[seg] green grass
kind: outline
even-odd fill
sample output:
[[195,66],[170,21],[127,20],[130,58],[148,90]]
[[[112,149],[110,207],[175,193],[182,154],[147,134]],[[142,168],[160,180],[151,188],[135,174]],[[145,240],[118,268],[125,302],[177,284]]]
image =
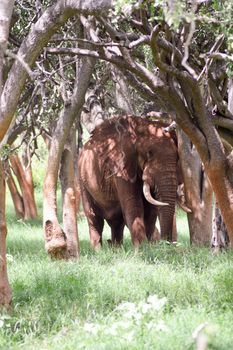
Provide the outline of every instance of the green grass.
[[[155,245],[144,243],[137,252],[132,248],[128,233],[126,233],[123,248],[110,249],[105,242],[109,235],[108,228],[104,233],[104,245],[101,251],[95,252],[89,247],[88,230],[85,219],[80,219],[78,224],[81,246],[81,257],[79,262],[51,261],[45,253],[41,219],[27,223],[16,220],[10,200],[8,206],[8,273],[13,292],[13,301],[14,307],[11,313],[0,315],[0,349],[61,350],[85,349],[92,350],[116,350],[162,349],[167,350],[196,349],[196,341],[192,335],[199,325],[205,325],[202,333],[206,337],[209,349],[233,349],[233,253],[229,251],[216,256],[212,255],[208,248],[190,248],[187,233],[187,222],[180,213],[178,216],[179,243],[176,247],[163,242]],[[40,214],[41,212],[41,194],[38,198]]]

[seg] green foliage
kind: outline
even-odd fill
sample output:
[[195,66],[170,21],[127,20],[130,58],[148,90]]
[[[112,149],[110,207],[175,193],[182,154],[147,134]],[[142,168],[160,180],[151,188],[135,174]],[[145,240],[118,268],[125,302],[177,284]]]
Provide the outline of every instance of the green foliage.
[[123,9],[126,6],[130,6],[136,3],[138,1],[132,0],[115,0],[114,8],[116,13],[120,13]]
[[40,136],[37,140],[37,147],[38,145],[37,153],[39,156],[39,158],[35,156],[32,158],[33,178],[34,187],[41,190],[42,191],[46,170],[46,166],[48,154],[48,151],[44,141]]
[[[232,320],[233,314],[232,300],[233,266],[232,252],[227,252],[214,257],[208,248],[191,248],[188,243],[187,230],[187,223],[183,215],[178,213],[180,239],[177,246],[170,245],[163,241],[153,246],[145,242],[137,252],[132,248],[129,235],[126,231],[124,247],[110,250],[105,240],[109,237],[109,229],[104,231],[104,245],[101,251],[95,252],[89,247],[88,230],[84,217],[78,221],[81,246],[81,258],[79,262],[51,261],[45,253],[41,220],[27,223],[20,220],[16,221],[11,203],[7,203],[8,211],[8,265],[9,277],[14,293],[14,310],[9,314],[1,314],[0,319],[0,348],[4,349],[61,350],[86,349],[91,350],[114,349],[173,349],[196,349],[196,341],[192,335],[200,324],[206,324],[203,331],[208,343],[208,349],[231,349],[233,334]],[[41,193],[37,192],[37,200],[41,201]],[[41,216],[41,204],[39,210]]]
[[2,161],[6,160],[9,157],[12,152],[11,150],[11,146],[7,144],[3,145],[0,149],[0,157]]

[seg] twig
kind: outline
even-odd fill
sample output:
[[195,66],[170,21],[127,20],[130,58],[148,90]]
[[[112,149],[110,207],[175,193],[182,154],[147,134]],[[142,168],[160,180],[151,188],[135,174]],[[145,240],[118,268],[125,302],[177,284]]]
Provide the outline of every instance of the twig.
[[207,58],[206,63],[200,74],[198,78],[198,82],[201,79],[203,74],[210,69],[212,62],[210,55],[215,51],[219,49],[223,43],[224,39],[225,38],[223,34],[216,39],[216,41],[211,49],[208,54],[209,58]]
[[207,53],[207,55],[208,57],[216,60],[223,60],[233,62],[233,57],[232,55],[228,55],[223,53],[218,52],[214,52],[208,55]]
[[35,74],[31,69],[27,63],[25,61],[22,56],[18,54],[14,54],[14,53],[7,49],[6,51],[6,55],[7,55],[12,58],[19,61],[19,62],[23,67],[26,71],[31,79],[32,80],[34,80],[35,76]]
[[[192,19],[189,28],[189,32],[187,38],[187,39],[184,44],[184,56],[181,63],[188,72],[192,75],[194,79],[197,79],[197,76],[195,70],[187,63],[189,56],[189,47],[195,31],[196,26],[195,23],[195,19],[196,18]],[[192,6],[193,14],[194,14],[197,8],[197,4],[198,5],[196,0],[194,0]]]

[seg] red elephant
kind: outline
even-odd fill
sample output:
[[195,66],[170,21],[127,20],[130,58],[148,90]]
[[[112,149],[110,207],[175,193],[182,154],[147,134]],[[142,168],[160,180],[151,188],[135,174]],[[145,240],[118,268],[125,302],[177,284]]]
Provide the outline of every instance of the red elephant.
[[95,129],[90,139],[84,146],[79,157],[78,166],[79,178],[84,211],[88,222],[92,247],[99,248],[102,242],[102,233],[105,219],[111,228],[111,240],[113,244],[121,244],[123,239],[123,231],[125,224],[129,228],[133,245],[138,246],[145,238],[152,239],[158,214],[160,219],[161,237],[171,241],[172,235],[173,219],[177,194],[178,178],[178,157],[176,135],[174,131],[167,132],[164,124],[137,117],[130,116],[109,119],[105,121]]

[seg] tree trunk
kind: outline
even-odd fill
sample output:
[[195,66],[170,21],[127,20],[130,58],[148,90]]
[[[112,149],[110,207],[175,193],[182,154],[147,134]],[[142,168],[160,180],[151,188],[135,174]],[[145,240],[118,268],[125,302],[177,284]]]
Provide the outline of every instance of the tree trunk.
[[127,114],[128,115],[134,115],[135,111],[132,103],[131,96],[128,85],[127,86],[126,80],[123,74],[118,68],[113,65],[112,66],[112,72],[113,80],[115,83],[115,92],[116,102],[118,107],[122,112]]
[[90,89],[89,89],[86,94],[85,99],[85,111],[83,111],[81,117],[82,123],[90,134],[94,131],[94,129],[104,121],[104,113],[101,105],[95,92]]
[[227,231],[226,226],[224,223],[221,213],[221,212],[218,206],[218,204],[216,201],[215,210],[215,214],[213,224],[213,233],[211,242],[211,246],[214,253],[218,253],[222,248],[226,248],[226,247],[229,243],[229,239]]
[[[223,218],[218,204],[216,201],[215,206],[215,214],[213,224],[213,234],[211,242],[211,245],[214,253],[216,253],[223,248],[225,248],[229,243],[229,238],[226,226],[223,220]],[[232,114],[233,112],[233,78],[230,78],[228,84],[228,109]]]
[[[0,305],[8,308],[11,303],[12,298],[12,294],[7,275],[6,250],[6,240],[7,230],[5,212],[5,186],[4,173],[1,158],[0,161],[0,223]],[[3,75],[4,61],[4,53],[6,49],[9,31],[11,17],[13,9],[14,4],[14,0],[1,0],[0,5],[0,122],[2,118],[2,98]]]
[[41,134],[42,137],[48,150],[50,149],[51,142],[51,138],[47,133],[43,131]]
[[20,219],[24,219],[25,215],[25,213],[23,199],[17,188],[16,184],[10,169],[8,162],[7,161],[7,165],[5,162],[4,167],[4,171],[6,175],[6,181],[11,194],[12,199],[14,206],[17,218]]
[[[218,180],[218,176],[214,176],[215,170],[213,165],[213,171],[211,168],[211,175],[213,175],[213,180],[217,187],[216,198],[215,215],[215,219],[213,224],[213,228],[212,245],[214,252],[218,251],[222,248],[227,246],[230,240],[231,244],[231,248],[233,248],[233,218],[232,220],[233,204],[232,198],[233,192],[233,179],[232,175],[233,171],[233,155],[229,154],[225,167],[220,165],[220,172],[219,170],[220,177],[223,176],[222,180]],[[233,78],[230,77],[228,87],[228,110],[233,114]],[[222,212],[225,218],[225,224],[223,219]],[[226,196],[224,200],[224,191]],[[223,191],[222,187],[225,187]]]
[[176,243],[178,238],[177,231],[176,216],[176,212],[174,213],[173,222],[172,237],[172,242]]
[[45,247],[47,251],[51,256],[57,258],[68,258],[67,249],[66,234],[60,227],[57,216],[57,211],[56,190],[59,166],[65,142],[75,118],[79,117],[84,101],[87,88],[91,77],[95,62],[95,60],[86,58],[83,62],[82,66],[78,75],[73,95],[60,114],[55,130],[52,137],[49,153],[47,170],[44,185],[44,189],[43,194],[44,198],[43,211],[43,217],[45,237]]
[[25,180],[27,184],[27,186],[30,192],[30,196],[31,200],[30,205],[31,211],[33,218],[36,218],[38,214],[37,213],[37,208],[35,199],[34,188],[33,178],[31,162],[31,156],[28,154],[26,149],[24,149],[24,151],[22,155],[22,160],[24,168],[24,172]]
[[[32,178],[26,174],[24,170],[21,162],[19,157],[16,155],[10,155],[10,160],[14,173],[17,178],[22,194],[23,201],[24,205],[25,214],[24,215],[24,219],[27,220],[35,219],[37,216],[37,210],[34,196],[34,192]],[[30,170],[26,170],[26,172],[31,172]]]
[[67,250],[68,258],[75,259],[79,257],[79,243],[78,239],[77,218],[77,202],[76,198],[75,177],[75,155],[76,151],[75,144],[75,130],[71,130],[70,134],[68,138],[62,154],[61,163],[60,174],[60,178],[62,190],[63,206],[63,226],[66,236]]
[[233,186],[232,179],[229,178],[229,172],[233,173],[233,167],[228,165],[226,168],[222,166],[218,170],[214,165],[208,169],[208,175],[210,179],[213,188],[216,195],[216,201],[223,216],[226,225],[229,238],[232,249],[233,247],[233,199],[232,201],[233,195]]
[[0,160],[0,194],[1,192],[0,201],[0,305],[4,305],[5,307],[9,307],[10,303],[11,303],[12,297],[11,289],[9,284],[7,275],[6,258],[6,239],[7,231],[5,213],[5,184],[2,164]]
[[191,208],[192,212],[188,216],[190,239],[191,244],[202,245],[210,245],[212,233],[212,206],[213,194],[211,186],[207,177],[203,169],[201,161],[195,147],[191,143],[187,136],[179,129],[178,134],[179,152],[185,189],[186,205]]
[[79,213],[80,215],[81,197],[81,191],[78,178],[78,161],[79,155],[83,145],[83,131],[80,120],[79,120],[77,124],[78,124],[77,127],[78,137],[74,161],[75,167],[74,165],[75,173],[75,180],[76,198],[76,206],[77,214]]

